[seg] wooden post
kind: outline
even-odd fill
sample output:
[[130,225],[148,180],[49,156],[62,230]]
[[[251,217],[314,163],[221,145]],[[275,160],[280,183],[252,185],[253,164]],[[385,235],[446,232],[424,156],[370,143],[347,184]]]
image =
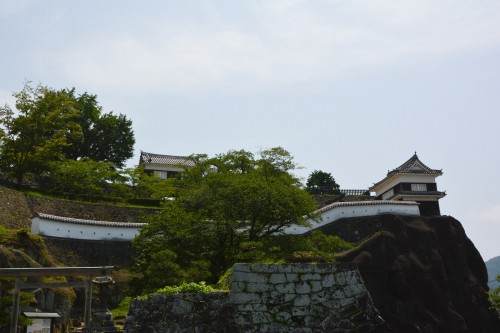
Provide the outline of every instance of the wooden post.
[[81,282],[69,282],[33,283],[21,283],[20,277],[66,276],[87,276],[88,280],[85,283],[85,325],[90,325],[91,315],[92,285],[92,276],[106,276],[115,266],[103,266],[101,267],[62,267],[18,268],[0,268],[0,277],[16,277],[12,314],[12,318],[9,333],[17,333],[17,327],[19,315],[20,295],[20,290],[24,288],[36,288],[71,287],[81,287]]
[[84,324],[86,328],[90,326],[91,316],[91,312],[92,292],[92,281],[90,276],[86,281],[85,294],[85,299],[84,320]]
[[19,314],[20,296],[20,278],[18,275],[16,278],[14,292],[14,296],[12,314],[10,329],[10,333],[17,333],[17,327]]

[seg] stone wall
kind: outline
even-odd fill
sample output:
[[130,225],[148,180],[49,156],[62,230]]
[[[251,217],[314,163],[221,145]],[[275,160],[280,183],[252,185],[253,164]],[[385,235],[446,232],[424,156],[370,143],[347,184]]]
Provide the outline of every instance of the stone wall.
[[299,333],[344,332],[358,331],[368,332],[383,323],[376,309],[356,267],[349,264],[294,264],[286,265],[236,264],[232,270],[231,292],[227,293],[160,295],[152,295],[146,299],[135,299],[132,303],[125,329],[129,333],[149,332],[164,333],[193,332],[236,333],[240,332]]
[[143,222],[144,217],[158,213],[158,208],[142,208],[110,205],[104,204],[81,202],[77,202],[32,196],[25,196],[29,206],[33,217],[37,213],[43,213],[58,216],[82,219],[116,222]]
[[116,241],[84,240],[80,240],[51,237],[44,237],[44,241],[48,248],[51,254],[65,265],[74,266],[105,266],[109,265],[123,267],[129,267],[133,265],[133,257],[135,253],[133,248],[131,242]]

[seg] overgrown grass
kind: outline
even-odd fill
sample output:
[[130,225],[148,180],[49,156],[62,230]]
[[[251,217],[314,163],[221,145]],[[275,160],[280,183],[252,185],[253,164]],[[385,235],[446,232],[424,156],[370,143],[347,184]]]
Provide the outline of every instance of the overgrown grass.
[[168,295],[182,293],[204,293],[217,292],[222,290],[216,289],[216,288],[206,284],[204,281],[198,283],[192,282],[188,283],[184,283],[178,286],[166,286],[163,288],[157,290],[154,294],[161,294]]
[[[10,229],[0,226],[0,244],[3,245],[7,248],[15,249],[21,252],[25,257],[24,262],[35,262],[44,267],[57,266],[57,262],[51,255],[48,250],[42,237],[40,236],[31,234],[30,231],[24,228],[18,229]],[[14,258],[12,262],[15,262]]]
[[4,227],[5,226],[0,225],[0,242],[4,240],[9,231],[10,230]]
[[115,319],[126,318],[127,315],[130,308],[132,298],[130,297],[125,297],[116,308],[112,309],[111,312],[113,316]]

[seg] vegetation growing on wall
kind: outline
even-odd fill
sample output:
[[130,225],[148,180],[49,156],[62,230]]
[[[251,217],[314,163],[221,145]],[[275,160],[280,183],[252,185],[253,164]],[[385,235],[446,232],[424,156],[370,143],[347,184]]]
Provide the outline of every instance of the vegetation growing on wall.
[[211,286],[206,284],[207,283],[203,281],[197,283],[195,282],[183,283],[177,286],[166,286],[155,291],[154,294],[161,294],[168,295],[182,293],[204,293],[222,291]]

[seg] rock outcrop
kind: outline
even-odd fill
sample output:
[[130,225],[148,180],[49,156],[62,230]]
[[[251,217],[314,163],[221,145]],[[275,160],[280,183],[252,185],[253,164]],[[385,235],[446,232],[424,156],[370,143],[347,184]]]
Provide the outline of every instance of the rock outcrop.
[[[24,268],[47,267],[56,266],[56,262],[50,254],[41,237],[32,235],[24,229],[16,230],[0,229],[0,268]],[[70,313],[75,296],[74,290],[70,288],[53,288],[49,289],[25,290],[34,293],[36,301],[21,309],[21,311],[32,311],[36,308],[48,312],[57,312],[61,317],[61,324],[63,328],[69,325],[70,317]],[[12,297],[11,290],[14,286],[13,280],[0,280],[0,298],[3,300],[0,303],[0,311],[4,312],[8,312],[12,303]],[[0,323],[0,333],[5,327],[6,323]]]
[[359,246],[338,258],[339,261],[353,263],[357,265],[376,306],[386,324],[376,332],[440,332],[468,332],[472,333],[487,332],[500,332],[500,324],[497,316],[489,308],[487,297],[487,274],[484,262],[474,245],[467,237],[461,223],[450,216],[426,217],[410,217],[385,215],[355,220],[344,220],[327,227],[324,231],[333,234],[340,234],[347,240],[354,241],[367,237]]

